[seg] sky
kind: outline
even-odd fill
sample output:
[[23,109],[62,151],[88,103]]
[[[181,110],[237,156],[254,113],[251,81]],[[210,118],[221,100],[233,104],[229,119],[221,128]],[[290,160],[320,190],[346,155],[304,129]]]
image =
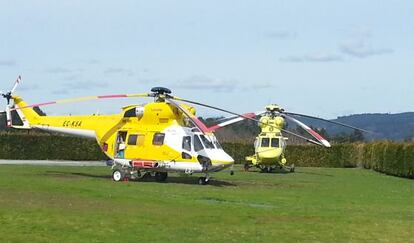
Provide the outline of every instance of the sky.
[[[331,119],[344,115],[362,113],[393,113],[414,111],[414,14],[414,1],[369,1],[353,0],[341,1],[303,0],[219,1],[153,0],[149,1],[129,0],[110,1],[52,0],[0,0],[0,90],[9,91],[18,75],[22,75],[22,83],[16,93],[24,98],[29,104],[81,96],[148,92],[153,86],[163,86],[171,89],[175,95],[241,113],[261,110],[268,104],[279,104],[287,110]],[[79,114],[119,112],[122,105],[150,102],[144,99],[80,103],[71,105],[43,107],[48,114]],[[200,108],[198,114],[202,116],[217,116],[225,114]],[[2,99],[0,106],[6,106]]]

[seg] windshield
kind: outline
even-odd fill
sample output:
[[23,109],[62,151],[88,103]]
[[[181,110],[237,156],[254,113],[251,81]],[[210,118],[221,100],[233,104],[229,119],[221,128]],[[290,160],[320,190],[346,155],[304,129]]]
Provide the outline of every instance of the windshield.
[[200,135],[202,141],[204,145],[207,149],[214,149],[214,146],[212,142],[207,139],[204,135]]
[[214,144],[217,149],[222,149],[222,147],[218,141],[216,139],[214,143]]
[[270,141],[269,140],[271,139],[267,138],[262,138],[261,143],[261,147],[269,147],[269,143]]
[[197,152],[204,149],[204,148],[198,136],[196,135],[194,135],[194,150]]
[[275,148],[279,147],[279,138],[272,138],[271,143],[271,147],[277,147]]

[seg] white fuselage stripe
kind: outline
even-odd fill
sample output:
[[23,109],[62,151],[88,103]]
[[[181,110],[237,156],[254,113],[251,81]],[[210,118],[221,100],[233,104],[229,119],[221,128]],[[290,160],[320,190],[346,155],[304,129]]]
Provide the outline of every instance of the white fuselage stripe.
[[78,129],[69,128],[55,127],[44,125],[34,125],[31,127],[47,131],[49,131],[61,133],[83,137],[96,139],[96,134],[94,130]]

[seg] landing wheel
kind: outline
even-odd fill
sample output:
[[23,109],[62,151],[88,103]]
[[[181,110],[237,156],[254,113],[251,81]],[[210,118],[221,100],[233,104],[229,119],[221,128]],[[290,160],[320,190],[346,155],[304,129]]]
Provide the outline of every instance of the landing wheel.
[[125,177],[125,175],[121,170],[117,169],[113,171],[112,175],[112,179],[117,182],[122,181]]
[[154,176],[156,181],[157,181],[161,182],[166,180],[168,176],[168,173],[166,172],[156,172]]
[[270,167],[264,166],[266,167],[261,167],[261,172],[264,173],[271,173],[272,172],[272,168],[269,166]]
[[209,182],[209,180],[205,177],[199,177],[198,182],[199,185],[207,185]]

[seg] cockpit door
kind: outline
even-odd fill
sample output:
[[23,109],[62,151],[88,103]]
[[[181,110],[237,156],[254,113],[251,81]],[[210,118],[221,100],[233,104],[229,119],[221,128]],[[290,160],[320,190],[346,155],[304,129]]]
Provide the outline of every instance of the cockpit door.
[[126,140],[127,136],[127,132],[125,131],[119,131],[117,134],[116,140],[115,142],[114,157],[117,158],[125,158]]
[[192,137],[190,136],[183,136],[182,141],[182,159],[192,159],[191,153],[192,147]]

